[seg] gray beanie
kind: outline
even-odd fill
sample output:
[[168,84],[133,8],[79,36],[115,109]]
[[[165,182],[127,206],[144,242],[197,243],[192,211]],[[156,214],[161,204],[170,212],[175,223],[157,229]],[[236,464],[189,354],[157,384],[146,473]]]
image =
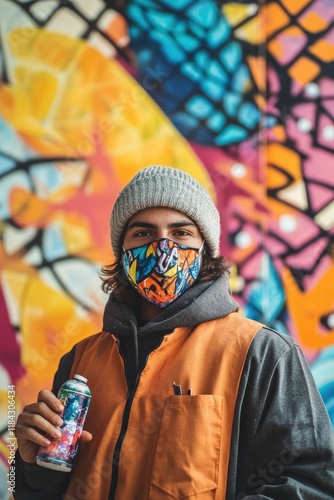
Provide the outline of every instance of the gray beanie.
[[186,172],[170,167],[154,165],[145,168],[139,171],[120,193],[113,207],[110,223],[112,249],[117,260],[121,254],[122,238],[127,224],[131,217],[139,211],[153,207],[168,207],[182,212],[195,222],[206,242],[211,257],[217,256],[219,250],[220,224],[219,213],[206,189],[195,179]]

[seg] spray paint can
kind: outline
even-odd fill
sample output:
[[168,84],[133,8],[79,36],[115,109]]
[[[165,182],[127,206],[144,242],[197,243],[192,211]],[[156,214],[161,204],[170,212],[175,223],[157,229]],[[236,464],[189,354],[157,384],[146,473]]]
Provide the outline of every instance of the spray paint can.
[[71,472],[73,465],[73,460],[77,452],[79,441],[83,428],[91,398],[91,393],[87,383],[87,379],[80,375],[74,374],[72,379],[65,382],[61,387],[58,393],[58,398],[64,407],[62,415],[63,423],[59,429],[62,434],[60,438],[53,440],[49,446],[40,446],[36,459],[37,464],[52,469],[67,472]]

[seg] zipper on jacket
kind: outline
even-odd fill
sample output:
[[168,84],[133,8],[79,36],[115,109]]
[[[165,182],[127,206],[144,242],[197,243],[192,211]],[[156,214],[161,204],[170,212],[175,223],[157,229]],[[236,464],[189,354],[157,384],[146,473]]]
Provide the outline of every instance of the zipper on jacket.
[[115,446],[112,463],[112,477],[109,495],[109,500],[114,500],[117,486],[118,478],[118,466],[122,445],[126,434],[132,403],[137,385],[138,384],[139,374],[138,375],[135,386],[132,391],[128,393],[126,402],[123,414],[121,430]]
[[[162,336],[161,340],[157,346],[148,353],[141,369],[138,373],[135,383],[132,389],[128,393],[126,402],[123,414],[121,430],[116,443],[114,450],[113,458],[112,463],[112,476],[108,500],[114,500],[116,492],[118,479],[118,467],[121,450],[122,446],[126,433],[128,425],[130,413],[134,396],[138,385],[141,373],[147,364],[148,358],[151,353],[160,346],[163,341],[164,336]],[[117,343],[119,350],[120,355],[123,359],[125,367],[125,374],[128,386],[129,388],[129,382],[127,376],[127,362],[121,351],[119,342],[117,339]]]

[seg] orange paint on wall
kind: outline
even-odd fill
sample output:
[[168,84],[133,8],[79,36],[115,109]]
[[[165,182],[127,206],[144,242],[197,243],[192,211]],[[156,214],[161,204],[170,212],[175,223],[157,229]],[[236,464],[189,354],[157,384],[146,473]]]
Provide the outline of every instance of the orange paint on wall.
[[287,305],[295,330],[298,334],[297,340],[302,348],[322,349],[331,345],[334,343],[334,329],[326,331],[321,327],[320,318],[334,310],[334,306],[333,285],[334,281],[334,262],[326,271],[312,289],[304,292],[299,289],[289,269],[284,269],[282,274],[284,287],[285,288]]
[[271,132],[274,138],[281,143],[284,143],[286,140],[286,130],[284,126],[282,125],[275,125],[271,130]]
[[264,27],[266,38],[267,39],[276,32],[281,29],[289,23],[289,17],[280,6],[276,3],[271,3],[267,5],[266,4],[262,12],[264,23]]
[[301,162],[300,156],[292,149],[282,144],[272,143],[267,146],[268,175],[267,180],[268,184],[267,185],[269,189],[276,189],[286,184],[287,180],[287,174],[291,176],[294,181],[298,181],[302,179]]
[[304,8],[312,1],[310,0],[292,0],[294,1],[288,0],[280,0],[281,4],[292,14],[294,15],[301,11]]
[[266,62],[264,57],[259,56],[255,57],[250,55],[247,59],[249,66],[255,82],[259,90],[263,91],[263,93],[266,89]]
[[308,83],[313,81],[320,71],[320,66],[316,63],[305,57],[300,57],[288,70],[289,75],[298,83],[303,86]]
[[318,40],[316,43],[309,47],[308,51],[314,55],[319,59],[327,63],[332,62],[334,59],[334,45],[328,41],[326,40]]
[[310,10],[299,18],[299,22],[302,27],[303,28],[307,31],[314,34],[318,33],[324,30],[328,27],[328,21],[327,21],[316,12]]
[[[275,38],[268,43],[268,49],[274,57],[275,59],[280,60],[284,54],[284,51],[286,51],[286,43],[284,44],[279,38]],[[293,40],[294,38],[297,40],[305,35],[299,27],[295,26],[292,26],[282,31],[279,35],[280,39],[282,36],[284,39],[289,38],[292,46],[294,42]]]
[[258,95],[254,95],[254,100],[255,104],[259,107],[259,109],[263,111],[266,109],[267,105],[266,100],[264,96],[260,94],[256,94]]
[[46,226],[52,213],[52,208],[49,202],[41,199],[28,190],[18,186],[11,190],[9,202],[13,219],[19,226],[24,227],[29,226],[42,227]]

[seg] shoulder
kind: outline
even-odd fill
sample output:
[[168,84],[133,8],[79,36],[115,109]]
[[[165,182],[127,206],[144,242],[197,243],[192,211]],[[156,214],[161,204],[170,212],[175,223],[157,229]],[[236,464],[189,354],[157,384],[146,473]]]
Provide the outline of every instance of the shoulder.
[[290,335],[281,333],[271,329],[267,326],[263,326],[254,337],[250,345],[244,367],[244,376],[262,387],[262,389],[273,381],[285,377],[288,383],[293,383],[297,380],[307,379],[312,386],[312,378],[310,374],[310,369],[302,351],[296,342]]
[[60,360],[60,366],[64,365],[68,365],[71,359],[73,363],[74,356],[79,352],[86,351],[92,348],[98,344],[103,343],[108,339],[112,338],[111,334],[106,332],[101,331],[101,332],[89,336],[76,343],[71,350],[71,351],[64,355]]
[[298,346],[293,338],[289,335],[279,332],[268,327],[264,325],[258,331],[254,338],[252,343],[250,347],[250,353],[257,354],[262,356],[270,352],[274,352],[277,356],[281,356],[291,350],[298,349]]
[[263,324],[245,317],[237,313],[234,313],[228,316],[233,318],[232,323],[234,335],[238,336],[238,346],[243,339],[248,337],[250,341],[248,345],[247,357],[245,363],[254,366],[262,365],[271,370],[281,361],[284,365],[284,360],[293,357],[303,358],[303,355],[299,347],[291,336],[274,330]]
[[110,342],[110,341],[115,338],[111,334],[107,332],[102,331],[98,333],[85,338],[79,342],[74,346],[75,352],[76,353],[81,353],[85,350],[85,353],[89,353],[90,350],[94,349],[98,346],[103,348],[106,342]]
[[288,346],[292,347],[297,345],[296,341],[288,334],[283,333],[273,329],[265,325],[264,325],[259,334],[265,336],[266,339],[271,339],[275,342],[281,345],[286,347]]
[[60,387],[65,381],[69,379],[74,359],[77,353],[88,349],[93,347],[98,342],[104,341],[107,337],[111,337],[110,333],[102,332],[98,333],[90,336],[80,341],[73,346],[71,350],[61,357],[56,374],[55,374],[53,383],[52,392],[55,394],[57,394]]

